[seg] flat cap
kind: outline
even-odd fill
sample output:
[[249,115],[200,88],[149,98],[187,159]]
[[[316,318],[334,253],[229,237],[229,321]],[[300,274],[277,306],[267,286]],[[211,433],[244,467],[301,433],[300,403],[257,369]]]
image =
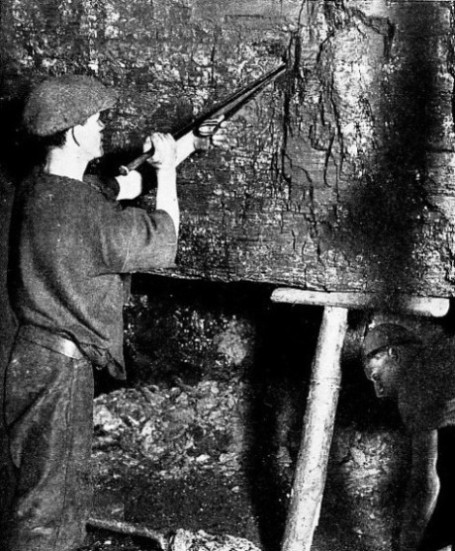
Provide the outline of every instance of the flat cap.
[[31,134],[39,136],[48,136],[85,122],[88,118],[96,113],[113,107],[117,99],[117,94],[103,85],[97,78],[81,75],[64,75],[66,76],[48,78],[32,90],[26,103],[23,115],[23,123],[26,130]]
[[422,342],[417,335],[402,325],[391,323],[383,323],[369,330],[363,342],[363,352],[365,356],[370,356],[378,352],[383,349],[393,346],[408,344],[422,344]]

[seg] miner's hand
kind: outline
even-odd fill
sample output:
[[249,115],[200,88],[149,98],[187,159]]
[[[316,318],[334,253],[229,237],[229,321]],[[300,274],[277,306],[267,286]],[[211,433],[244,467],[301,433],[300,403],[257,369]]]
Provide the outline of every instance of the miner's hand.
[[144,152],[148,151],[153,147],[154,151],[153,155],[147,159],[147,162],[157,170],[175,169],[177,162],[177,150],[176,143],[171,134],[157,133],[152,133],[145,141],[143,147]]

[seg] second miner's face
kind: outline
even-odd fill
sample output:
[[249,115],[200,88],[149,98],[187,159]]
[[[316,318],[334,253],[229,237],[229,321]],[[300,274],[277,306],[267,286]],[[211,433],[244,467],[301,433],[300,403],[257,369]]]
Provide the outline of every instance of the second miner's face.
[[89,160],[101,157],[103,154],[103,130],[105,126],[103,122],[100,119],[100,113],[96,113],[87,119],[87,120],[81,127],[81,133],[78,135],[81,136],[81,141],[80,145]]
[[373,382],[376,396],[380,398],[396,398],[398,391],[398,379],[399,365],[395,357],[391,348],[379,351],[365,360],[364,368],[367,378]]

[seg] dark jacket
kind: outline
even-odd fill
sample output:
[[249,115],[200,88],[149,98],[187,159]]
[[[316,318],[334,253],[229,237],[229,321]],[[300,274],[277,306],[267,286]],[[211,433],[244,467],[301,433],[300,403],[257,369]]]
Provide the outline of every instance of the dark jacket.
[[443,336],[436,340],[433,335],[432,340],[420,348],[413,359],[400,374],[398,402],[401,417],[409,432],[431,431],[448,426],[455,426],[455,370],[454,366],[455,350],[455,343],[451,337]]
[[13,306],[21,324],[32,324],[71,338],[87,350],[109,353],[116,366],[110,373],[119,378],[125,378],[123,354],[123,314],[124,297],[123,275],[173,265],[178,244],[172,218],[164,211],[157,211],[151,215],[141,208],[123,207],[116,201],[109,198],[95,180],[81,181],[37,172],[24,183],[18,196],[15,215],[20,217],[19,231],[16,236],[18,256],[14,267],[14,285]]

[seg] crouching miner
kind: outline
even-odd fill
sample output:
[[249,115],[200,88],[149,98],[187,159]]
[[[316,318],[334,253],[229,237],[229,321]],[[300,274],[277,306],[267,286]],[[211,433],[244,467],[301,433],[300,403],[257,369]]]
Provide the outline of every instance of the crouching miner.
[[13,261],[13,302],[20,326],[5,378],[5,416],[14,483],[8,510],[7,534],[0,534],[4,551],[67,551],[76,549],[84,543],[86,522],[91,504],[90,456],[92,436],[93,365],[106,367],[116,378],[125,378],[122,351],[122,308],[125,296],[124,274],[172,265],[175,259],[179,224],[179,210],[176,192],[176,146],[172,136],[158,133],[150,136],[156,151],[150,163],[155,167],[157,184],[156,211],[150,215],[140,208],[120,206],[119,199],[133,199],[141,193],[142,177],[135,170],[104,185],[99,179],[84,176],[88,163],[103,154],[101,112],[112,107],[116,99],[114,93],[93,78],[82,76],[66,76],[44,80],[30,95],[24,111],[24,126],[46,150],[45,163],[25,180],[17,194],[16,216],[19,221]]
[[376,394],[380,398],[391,398],[397,402],[401,418],[411,437],[411,469],[407,487],[400,537],[400,551],[425,551],[445,549],[455,543],[455,387],[454,346],[452,340],[445,338],[425,339],[430,343],[426,345],[416,332],[396,323],[382,323],[369,330],[363,342],[364,364],[366,375],[373,382]]

